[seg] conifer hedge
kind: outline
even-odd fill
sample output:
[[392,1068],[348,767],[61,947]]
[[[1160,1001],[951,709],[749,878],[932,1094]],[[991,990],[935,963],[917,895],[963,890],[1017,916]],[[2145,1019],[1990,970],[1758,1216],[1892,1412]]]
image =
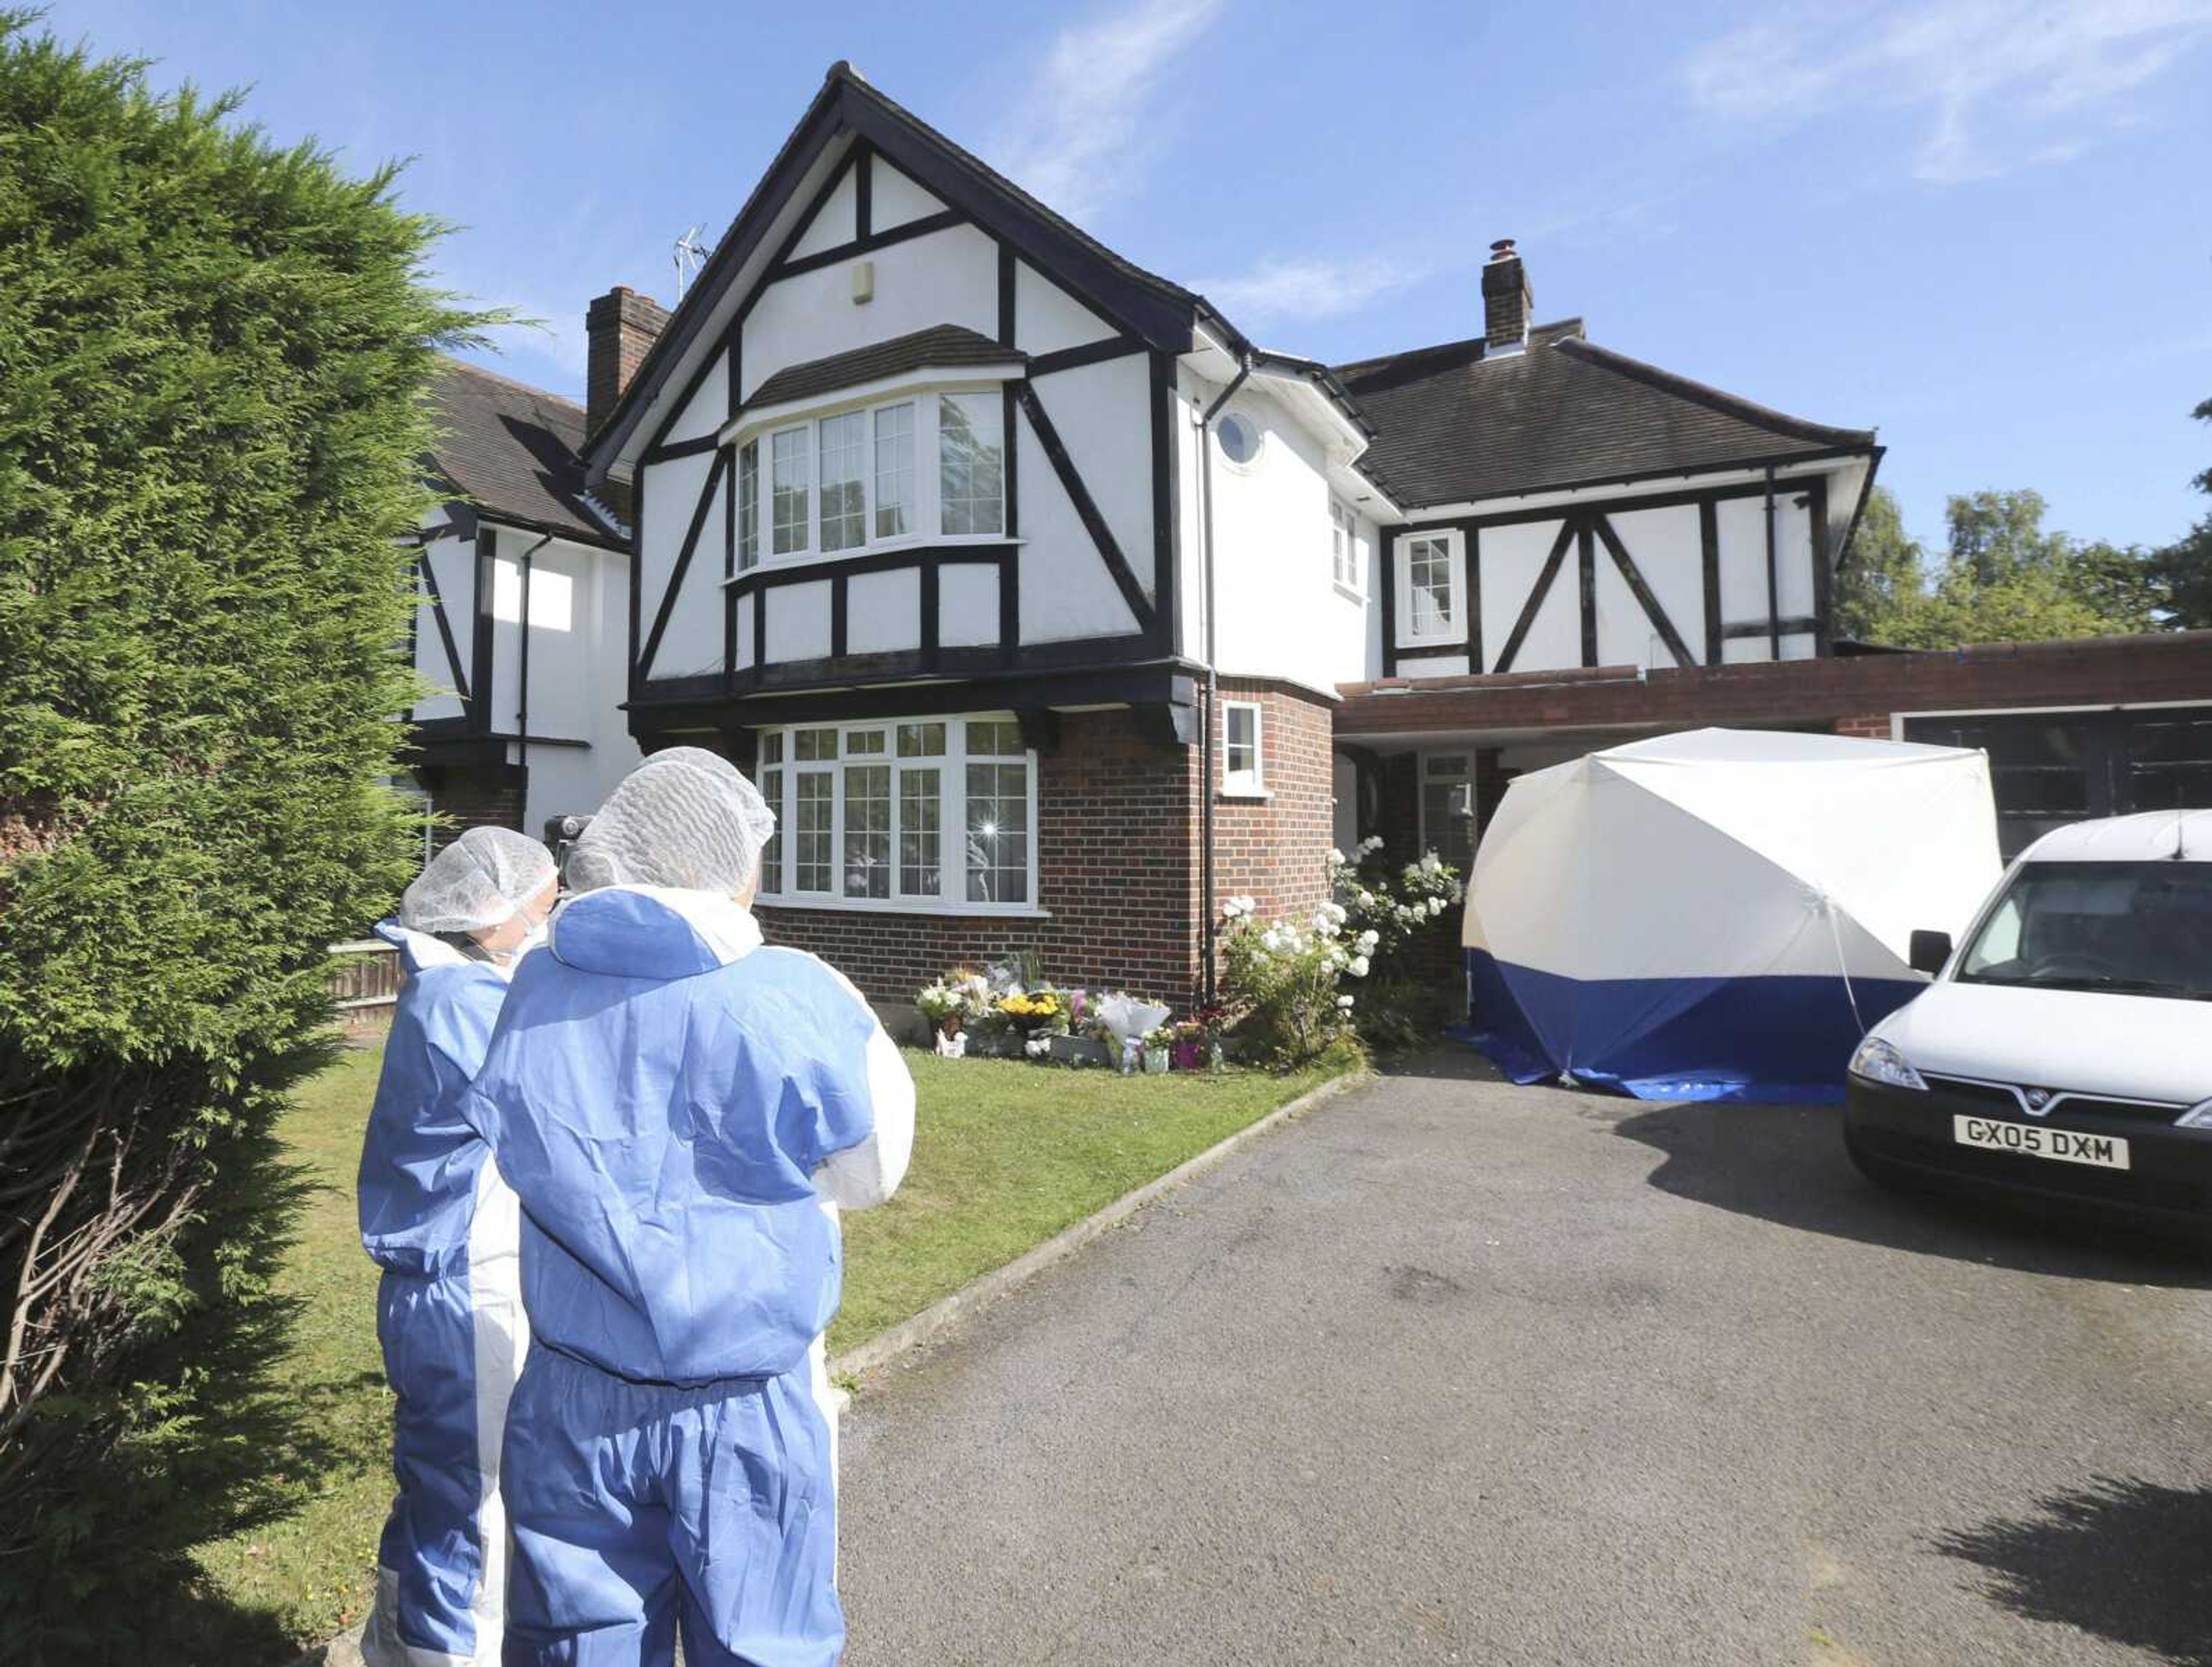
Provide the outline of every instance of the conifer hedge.
[[411,837],[387,776],[413,685],[398,654],[410,604],[404,534],[419,520],[432,355],[485,322],[426,284],[422,261],[442,228],[395,205],[392,169],[352,179],[312,145],[283,149],[236,118],[236,100],[156,91],[143,64],[61,46],[27,12],[0,13],[0,1652],[10,1659],[142,1658],[125,1639],[160,1621],[132,1594],[176,1573],[169,1535],[196,1494],[239,1491],[257,1445],[227,1420],[228,1399],[276,1342],[265,1278],[283,1214],[268,1131],[284,1091],[322,1056],[327,946],[376,918],[407,876]]

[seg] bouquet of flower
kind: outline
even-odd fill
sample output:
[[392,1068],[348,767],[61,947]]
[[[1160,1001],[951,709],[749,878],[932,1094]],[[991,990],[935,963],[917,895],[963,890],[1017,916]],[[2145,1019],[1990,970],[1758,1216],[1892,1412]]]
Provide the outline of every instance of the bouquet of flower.
[[1167,1022],[1171,1008],[1124,992],[1113,992],[1103,996],[1097,1005],[1097,1023],[1107,1037],[1114,1043],[1125,1073],[1134,1069],[1142,1047],[1142,1038],[1149,1032]]
[[1055,1029],[1066,1030],[1069,1004],[1060,992],[1048,988],[1031,992],[1015,992],[999,997],[996,1009],[1008,1019],[1014,1028],[1030,1036]]
[[957,1035],[991,1005],[990,988],[982,976],[963,967],[953,970],[925,988],[917,995],[915,1007],[941,1034]]
[[1172,1068],[1178,1070],[1195,1070],[1204,1068],[1210,1062],[1216,1043],[1215,1026],[1201,1014],[1167,1027]]

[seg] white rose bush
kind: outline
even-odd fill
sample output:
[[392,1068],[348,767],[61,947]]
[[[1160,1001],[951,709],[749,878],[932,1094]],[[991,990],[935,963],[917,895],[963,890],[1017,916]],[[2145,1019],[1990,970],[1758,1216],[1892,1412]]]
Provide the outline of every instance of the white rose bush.
[[1450,990],[1432,989],[1409,964],[1419,938],[1455,921],[1463,891],[1458,872],[1431,852],[1393,870],[1377,839],[1369,839],[1348,855],[1332,848],[1326,857],[1330,897],[1301,919],[1265,919],[1255,897],[1233,896],[1222,904],[1224,990],[1238,1015],[1238,1032],[1249,1055],[1271,1064],[1291,1068],[1359,1049],[1363,1038],[1385,1047],[1418,1045],[1450,1019]]
[[1367,964],[1358,938],[1346,935],[1346,908],[1331,899],[1302,920],[1261,920],[1255,898],[1232,896],[1223,905],[1224,990],[1240,1015],[1237,1031],[1248,1053],[1263,1062],[1284,1068],[1302,1067],[1329,1055],[1357,1049],[1352,997],[1340,988],[1346,978],[1364,977]]

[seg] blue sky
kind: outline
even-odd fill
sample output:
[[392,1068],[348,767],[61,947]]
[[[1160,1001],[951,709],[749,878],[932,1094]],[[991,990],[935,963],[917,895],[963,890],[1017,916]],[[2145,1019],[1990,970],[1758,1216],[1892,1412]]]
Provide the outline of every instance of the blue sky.
[[2212,460],[2212,427],[2188,420],[2212,373],[2212,0],[1928,0],[1923,4],[1319,4],[1316,0],[1107,0],[1077,7],[848,1],[835,6],[511,3],[333,5],[254,0],[55,0],[49,20],[61,33],[161,59],[161,79],[252,87],[249,113],[281,138],[315,135],[357,166],[410,155],[405,200],[463,226],[441,257],[452,285],[547,319],[550,332],[510,332],[496,362],[511,375],[580,392],[585,302],[617,281],[669,297],[672,240],[694,223],[713,241],[837,58],[1137,260],[1205,292],[1259,340],[1332,361],[1463,337],[1479,329],[1478,269],[1492,237],[1518,238],[1542,319],[1579,313],[1606,344],[1813,419],[1880,428],[1911,527],[1939,536],[1944,494],[1985,486],[2039,488],[2066,531],[2124,541],[2163,542],[2211,506],[2187,482]]

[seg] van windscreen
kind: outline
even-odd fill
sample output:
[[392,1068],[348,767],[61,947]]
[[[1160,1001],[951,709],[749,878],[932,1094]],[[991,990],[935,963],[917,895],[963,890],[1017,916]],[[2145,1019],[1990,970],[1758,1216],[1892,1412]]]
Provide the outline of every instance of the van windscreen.
[[2018,871],[1960,959],[1958,981],[2212,1001],[2212,862],[2154,861],[2101,863],[2029,863]]

